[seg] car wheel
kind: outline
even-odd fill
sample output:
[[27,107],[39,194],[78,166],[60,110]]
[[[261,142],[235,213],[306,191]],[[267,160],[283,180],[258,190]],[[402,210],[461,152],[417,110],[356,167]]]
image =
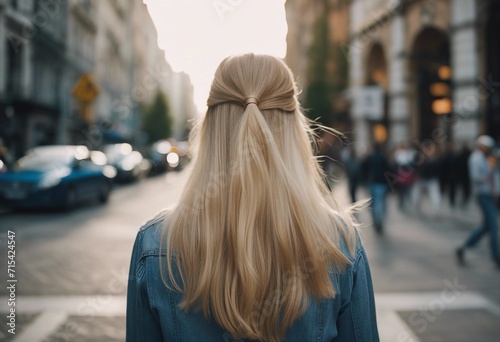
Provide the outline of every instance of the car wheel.
[[77,200],[77,196],[76,191],[74,187],[70,186],[67,190],[66,192],[64,204],[63,205],[65,210],[69,211],[73,210],[76,206]]
[[102,203],[106,203],[108,201],[111,188],[109,182],[104,182],[106,183],[103,183],[100,189],[99,197],[99,201]]

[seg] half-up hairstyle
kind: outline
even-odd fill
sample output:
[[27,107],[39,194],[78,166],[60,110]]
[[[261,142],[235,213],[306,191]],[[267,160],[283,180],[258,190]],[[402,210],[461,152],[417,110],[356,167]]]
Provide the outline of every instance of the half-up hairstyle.
[[[248,54],[226,58],[216,71],[208,100],[208,110],[199,128],[191,174],[178,205],[168,216],[162,240],[167,249],[167,286],[183,293],[182,308],[186,310],[201,310],[207,319],[212,318],[226,331],[234,337],[270,341],[281,341],[291,324],[305,312],[309,299],[333,298],[336,293],[328,272],[340,272],[350,261],[341,251],[339,245],[342,235],[352,254],[356,243],[355,225],[348,211],[341,211],[323,181],[322,172],[313,154],[311,142],[312,133],[307,120],[300,109],[292,73],[282,60],[271,56]],[[175,268],[181,276],[176,278]]]

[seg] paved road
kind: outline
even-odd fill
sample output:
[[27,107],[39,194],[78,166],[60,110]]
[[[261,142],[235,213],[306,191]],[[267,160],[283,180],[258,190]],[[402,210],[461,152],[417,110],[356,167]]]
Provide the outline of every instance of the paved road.
[[[500,272],[491,261],[488,240],[484,239],[477,248],[466,255],[467,267],[460,267],[455,260],[455,248],[462,243],[471,229],[482,219],[476,205],[472,203],[465,209],[450,210],[445,203],[440,211],[440,218],[431,218],[429,205],[425,198],[421,214],[403,214],[397,208],[396,199],[390,197],[388,203],[388,220],[383,236],[378,236],[370,225],[370,216],[367,210],[360,213],[361,221],[366,224],[362,232],[365,247],[370,260],[377,300],[379,329],[384,341],[434,341],[438,342],[473,341],[500,341]],[[347,190],[343,182],[334,191],[345,204]],[[361,198],[368,196],[364,191],[360,191]]]
[[[138,229],[146,220],[170,205],[178,198],[183,182],[182,174],[170,173],[166,176],[160,176],[137,183],[119,187],[112,193],[109,203],[104,206],[94,203],[89,203],[82,208],[70,213],[11,213],[0,215],[0,250],[3,261],[7,251],[6,246],[8,229],[16,233],[16,263],[18,312],[29,312],[28,317],[21,316],[22,321],[17,332],[21,333],[37,316],[31,317],[30,314],[37,314],[32,301],[52,296],[52,300],[44,302],[46,307],[59,303],[66,304],[60,309],[69,312],[69,323],[73,326],[82,314],[93,316],[106,316],[113,315],[112,305],[108,304],[109,298],[122,298],[126,293],[126,286],[131,249]],[[93,325],[104,322],[100,319],[87,320],[86,325],[78,324],[78,334],[67,334],[61,338],[48,339],[52,341],[77,341],[84,336],[86,341],[118,341],[123,340],[124,321],[121,316],[113,325],[101,324],[108,328],[100,335],[94,336],[96,330]],[[0,265],[0,281],[6,285],[6,261]],[[0,342],[6,338],[4,319],[0,331]],[[42,320],[43,331],[50,330],[50,325]],[[114,314],[123,316],[123,305]],[[1,300],[0,307],[5,311],[6,300]],[[39,339],[26,338],[26,341],[34,342]],[[6,296],[3,289],[0,296]],[[70,296],[77,300],[69,300]]]
[[[7,230],[16,232],[17,294],[18,310],[15,341],[123,341],[126,283],[131,249],[138,227],[148,219],[177,200],[186,178],[184,173],[171,173],[116,189],[107,205],[89,204],[73,213],[9,213],[0,215],[0,254],[7,255],[6,244]],[[360,213],[361,220],[367,224],[362,233],[371,264],[375,287],[381,336],[383,341],[500,341],[500,273],[490,261],[486,241],[468,256],[469,265],[464,268],[458,267],[453,254],[454,249],[465,237],[469,229],[479,217],[473,206],[468,210],[452,213],[443,209],[441,220],[431,220],[424,217],[400,214],[390,200],[389,221],[382,237],[376,235],[369,225],[369,216],[367,212]],[[5,288],[1,285],[0,311],[4,318],[8,308]],[[14,339],[7,332],[3,317],[0,333],[0,341]],[[335,190],[341,202],[345,202],[345,187],[341,184]],[[0,281],[6,285],[6,265],[0,265]]]

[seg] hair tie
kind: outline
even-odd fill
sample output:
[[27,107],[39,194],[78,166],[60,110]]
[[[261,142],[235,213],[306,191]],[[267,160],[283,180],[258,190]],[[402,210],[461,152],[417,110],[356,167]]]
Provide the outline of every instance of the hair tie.
[[249,97],[245,99],[245,107],[252,103],[256,104],[257,106],[259,103],[259,99],[255,97]]

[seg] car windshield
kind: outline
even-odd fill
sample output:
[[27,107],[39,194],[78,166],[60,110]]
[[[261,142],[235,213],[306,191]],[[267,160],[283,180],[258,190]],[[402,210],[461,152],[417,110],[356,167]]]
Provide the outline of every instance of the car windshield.
[[75,155],[73,150],[60,148],[49,149],[48,147],[44,149],[35,149],[28,153],[26,156],[19,159],[14,168],[16,171],[47,171],[63,167],[69,167],[74,159]]

